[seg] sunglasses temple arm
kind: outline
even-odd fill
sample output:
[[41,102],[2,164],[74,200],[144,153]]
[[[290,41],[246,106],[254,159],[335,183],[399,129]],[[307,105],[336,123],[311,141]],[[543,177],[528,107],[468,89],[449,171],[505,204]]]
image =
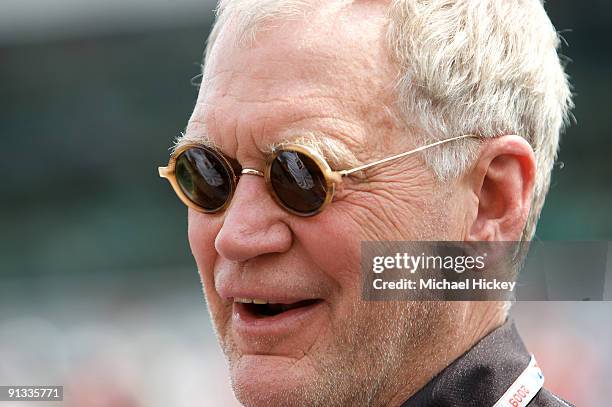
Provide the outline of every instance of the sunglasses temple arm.
[[337,172],[341,177],[346,176],[351,174],[371,167],[407,156],[436,146],[450,142],[456,140],[466,138],[479,138],[479,136],[471,134],[468,134],[447,139],[439,141],[402,153],[389,157],[373,162],[356,167],[351,169],[338,171]]

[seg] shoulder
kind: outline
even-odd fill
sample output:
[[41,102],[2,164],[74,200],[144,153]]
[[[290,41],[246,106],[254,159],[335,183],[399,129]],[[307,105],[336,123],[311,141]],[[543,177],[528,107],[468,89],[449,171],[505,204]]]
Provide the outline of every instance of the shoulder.
[[560,398],[543,387],[534,398],[528,405],[528,407],[576,407],[568,402]]

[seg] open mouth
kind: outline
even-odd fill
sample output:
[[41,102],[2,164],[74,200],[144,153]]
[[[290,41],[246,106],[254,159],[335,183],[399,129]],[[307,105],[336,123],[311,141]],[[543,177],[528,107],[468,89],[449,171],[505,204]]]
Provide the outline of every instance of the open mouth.
[[234,298],[234,303],[239,307],[240,311],[252,318],[260,319],[261,318],[273,317],[294,310],[306,310],[323,301],[319,299],[312,299],[304,300],[292,303],[269,303],[264,300],[238,298]]

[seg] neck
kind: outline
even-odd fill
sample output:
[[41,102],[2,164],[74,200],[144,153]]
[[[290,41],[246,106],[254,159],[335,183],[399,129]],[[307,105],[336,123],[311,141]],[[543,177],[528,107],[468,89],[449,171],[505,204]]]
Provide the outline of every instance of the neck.
[[443,329],[421,346],[419,354],[417,358],[405,361],[393,376],[395,389],[388,388],[388,396],[373,405],[382,406],[399,406],[412,396],[449,365],[469,350],[484,337],[504,323],[506,315],[502,308],[504,303],[492,302],[464,302],[456,304],[459,309],[455,319]]

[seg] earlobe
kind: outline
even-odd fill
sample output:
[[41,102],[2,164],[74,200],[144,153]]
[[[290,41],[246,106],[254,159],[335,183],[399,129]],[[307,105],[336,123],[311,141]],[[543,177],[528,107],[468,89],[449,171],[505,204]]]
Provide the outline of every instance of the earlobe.
[[480,149],[477,161],[469,175],[469,183],[470,193],[476,198],[471,201],[478,207],[471,212],[476,214],[470,219],[465,240],[472,241],[519,241],[530,210],[535,177],[535,158],[532,147],[523,138],[513,135],[509,135],[485,141]]

